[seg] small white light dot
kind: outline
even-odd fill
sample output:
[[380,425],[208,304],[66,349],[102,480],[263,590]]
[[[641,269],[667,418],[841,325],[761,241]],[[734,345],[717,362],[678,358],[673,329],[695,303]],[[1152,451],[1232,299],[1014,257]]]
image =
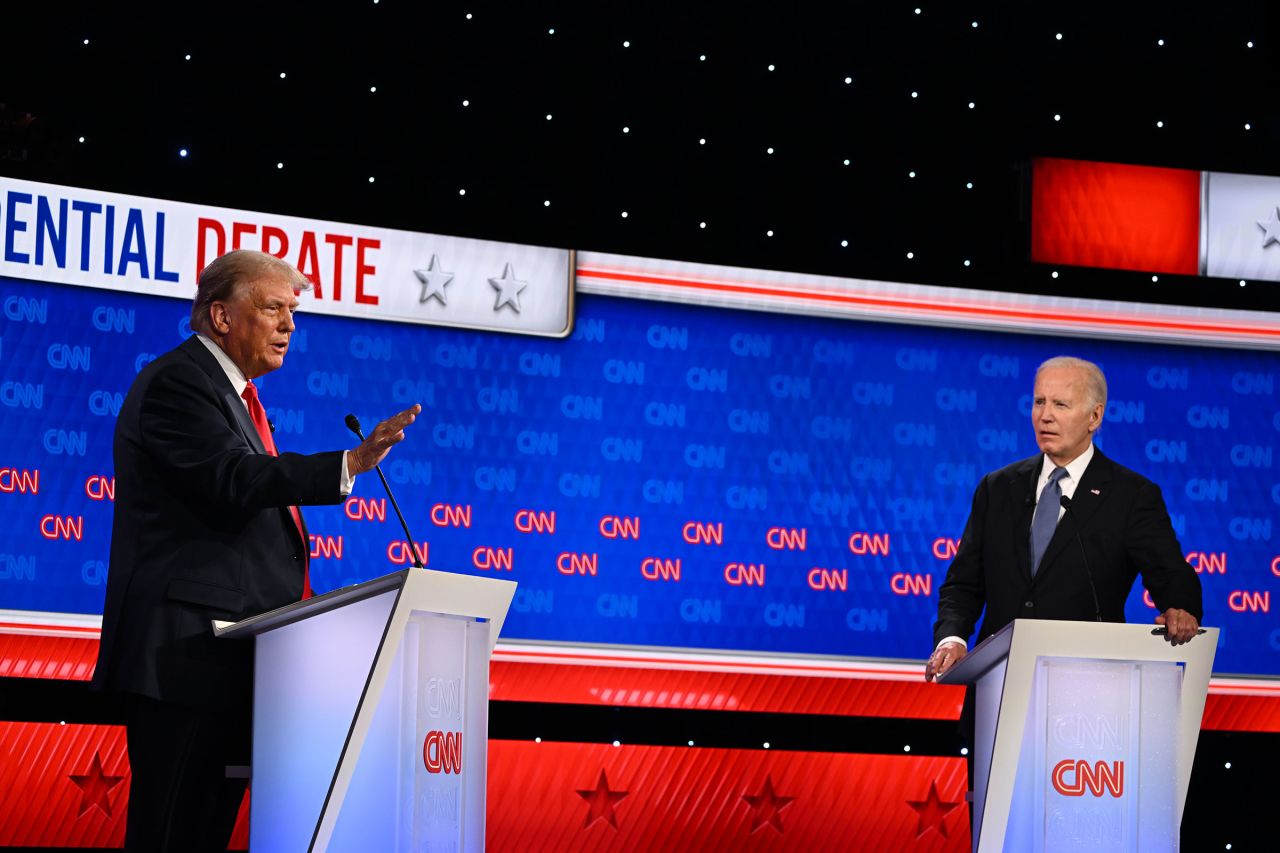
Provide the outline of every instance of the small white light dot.
[[543,205],[544,203],[544,207],[549,207],[551,204],[550,200],[544,200]]
[[706,143],[706,139],[704,138],[700,138],[699,141],[699,145],[705,145]]
[[768,742],[764,742],[763,744],[763,748],[765,749],[769,749],[770,747],[770,743]]
[[555,31],[555,29],[553,28],[549,28],[548,30],[548,34],[550,35],[554,35]]
[[283,162],[277,162],[276,167],[279,170],[283,169],[284,166]]
[[773,230],[767,230],[766,232],[766,236],[771,238],[774,234]]
[[848,166],[852,163],[849,159],[845,159],[842,161],[844,166]]
[[81,136],[77,139],[80,143],[84,143],[85,141],[85,137]]
[[185,54],[184,58],[187,62],[191,60],[191,54]]
[[1061,115],[1056,113],[1055,113],[1053,117],[1053,121],[1057,122],[1061,121]]
[[1061,33],[1056,33],[1055,35],[1055,39],[1059,41],[1063,40],[1063,34]]
[[60,725],[66,726],[66,722],[67,721],[63,720],[61,722],[60,720]]
[[630,129],[629,130],[629,126],[625,126],[621,129],[624,134],[628,134]]
[[369,90],[371,94],[372,93],[376,93],[377,91],[377,87],[375,86],[371,86]]
[[844,83],[847,85],[852,83],[852,78],[848,76],[847,75],[844,79]]
[[89,45],[90,41],[88,38],[84,38],[86,39],[83,39],[83,45]]
[[775,71],[775,65],[771,64],[767,66],[767,70],[771,72]]
[[705,229],[706,227],[706,223],[707,222],[703,221],[699,223],[699,228],[701,229]]
[[1055,270],[1051,272],[1051,278],[1056,279],[1059,277],[1059,272]]
[[630,41],[628,40],[624,40],[621,45],[625,48],[629,48],[630,46]]
[[628,211],[623,210],[625,211],[621,211],[621,217],[625,219],[626,218],[628,218]]
[[915,99],[918,98],[918,92],[916,91],[912,91],[911,94],[911,98]]
[[918,15],[922,14],[922,12],[921,8],[917,7],[914,10],[914,14]]
[[916,172],[914,171],[909,171],[908,176],[910,178],[914,179],[916,176]]
[[1165,40],[1162,38],[1157,40],[1157,45],[1161,47],[1165,45]]
[[465,196],[466,194],[466,189],[464,188],[460,188],[459,191],[459,196]]
[[767,147],[766,152],[767,154],[771,155],[774,153],[774,149],[771,147]]
[[971,23],[971,27],[974,28],[978,28],[979,24],[979,22],[975,20]]
[[1152,278],[1152,282],[1158,282],[1158,275],[1153,275]]
[[279,77],[281,79],[286,79],[286,72],[280,72]]
[[693,747],[695,742],[693,740],[689,740],[687,743],[689,747]]
[[968,108],[970,109],[974,109],[976,105],[975,106],[975,102],[969,102],[968,104]]
[[963,756],[967,756],[969,752],[969,751],[967,747],[962,747],[959,753]]
[[1244,123],[1244,128],[1246,131],[1251,130],[1251,124],[1249,123]]
[[611,744],[615,747],[620,747],[620,744],[621,745],[619,740],[614,740]]
[[1231,850],[1232,848],[1232,844],[1228,842],[1225,846],[1226,851],[1227,850]]
[[846,240],[841,240],[840,244],[842,248],[843,247],[847,247],[848,245],[848,241]]
[[551,121],[553,117],[552,114],[548,113],[545,117],[547,121]]
[[178,151],[180,157],[184,158],[188,156],[188,150],[185,148],[183,148]]
[[1246,287],[1247,283],[1244,279],[1239,281],[1239,286],[1242,287]]
[[1254,43],[1251,41],[1249,41],[1245,44],[1247,48],[1251,49],[1254,47]]
[[699,54],[699,61],[706,61],[706,57],[707,58],[705,54],[701,54],[700,56]]
[[461,102],[463,107],[468,107],[470,102],[469,103],[469,99],[465,99]]
[[968,267],[972,264],[971,263],[969,259],[965,259],[963,263],[964,267]]
[[1156,124],[1157,128],[1161,128],[1165,125],[1164,124],[1162,120],[1161,121],[1157,121]]
[[966,182],[966,189],[973,189],[973,185],[974,186],[972,182]]
[[473,17],[471,13],[466,13],[465,16],[466,20],[472,20],[472,16]]
[[368,182],[372,184],[373,183],[375,182],[375,177],[371,175],[368,179]]
[[908,744],[909,745],[904,745],[903,750],[904,752],[908,752],[908,754],[911,750],[911,746]]
[[1231,769],[1232,765],[1229,761],[1224,764],[1224,768],[1227,769]]
[[539,737],[535,737],[534,742],[537,743],[541,743],[542,739]]
[[906,254],[907,259],[914,259],[914,252],[909,251]]

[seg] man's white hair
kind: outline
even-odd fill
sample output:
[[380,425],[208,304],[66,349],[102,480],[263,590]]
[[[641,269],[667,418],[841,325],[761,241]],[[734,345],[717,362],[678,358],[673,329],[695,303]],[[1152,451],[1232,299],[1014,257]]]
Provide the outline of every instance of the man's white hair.
[[1085,374],[1087,389],[1091,399],[1091,405],[1098,404],[1105,406],[1107,399],[1107,385],[1105,377],[1101,369],[1096,364],[1080,358],[1069,356],[1056,356],[1045,361],[1037,368],[1036,375],[1037,379],[1043,370],[1051,368],[1067,368],[1083,370]]

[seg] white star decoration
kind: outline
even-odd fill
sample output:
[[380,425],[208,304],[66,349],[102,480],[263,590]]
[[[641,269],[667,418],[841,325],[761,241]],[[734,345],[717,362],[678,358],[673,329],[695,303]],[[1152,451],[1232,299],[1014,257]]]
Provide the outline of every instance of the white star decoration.
[[511,263],[506,263],[502,278],[488,278],[489,282],[494,289],[499,291],[493,311],[498,311],[505,305],[510,305],[516,313],[520,313],[521,309],[519,296],[527,286],[527,282],[516,280]]
[[423,284],[423,290],[420,299],[420,303],[424,303],[434,297],[443,305],[447,305],[447,297],[445,289],[452,281],[455,274],[441,270],[438,255],[433,254],[428,269],[424,270],[414,270],[415,274]]
[[1263,229],[1264,233],[1263,244],[1264,249],[1273,243],[1280,243],[1280,207],[1274,208],[1269,219],[1257,222],[1258,226]]

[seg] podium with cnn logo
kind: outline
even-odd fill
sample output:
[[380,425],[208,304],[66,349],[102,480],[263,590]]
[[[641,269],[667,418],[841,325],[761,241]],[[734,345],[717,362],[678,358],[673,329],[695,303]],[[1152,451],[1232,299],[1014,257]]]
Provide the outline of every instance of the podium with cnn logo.
[[255,639],[254,733],[250,807],[250,849],[256,851],[333,851],[484,850],[489,659],[517,585],[512,582],[420,569],[408,569],[235,623],[214,626],[219,637]]
[[1016,620],[977,646],[939,681],[976,686],[973,815],[974,851],[1176,851],[1179,846],[1180,825],[1219,632],[1210,628],[1187,644],[1173,646],[1150,625],[1035,620]]

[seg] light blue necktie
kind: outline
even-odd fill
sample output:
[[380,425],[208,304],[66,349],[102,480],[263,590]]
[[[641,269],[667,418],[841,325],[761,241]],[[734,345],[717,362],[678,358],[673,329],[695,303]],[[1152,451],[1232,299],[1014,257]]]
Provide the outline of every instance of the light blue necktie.
[[1057,467],[1052,471],[1036,505],[1031,527],[1031,576],[1035,576],[1048,545],[1054,533],[1058,520],[1062,493],[1058,482],[1069,473],[1062,467]]

